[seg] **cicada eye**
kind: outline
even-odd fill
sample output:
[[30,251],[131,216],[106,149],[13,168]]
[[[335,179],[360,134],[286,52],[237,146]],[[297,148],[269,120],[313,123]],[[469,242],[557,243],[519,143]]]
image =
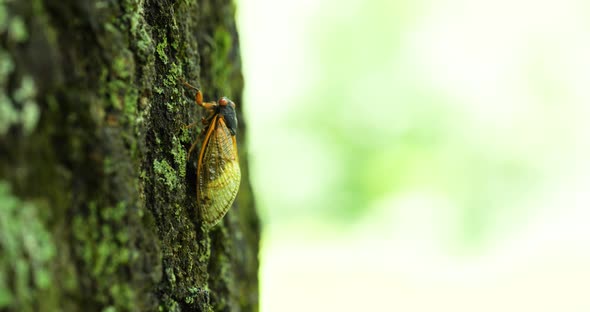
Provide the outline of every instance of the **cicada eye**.
[[223,97],[218,100],[218,104],[221,106],[226,106],[228,103],[228,99],[225,97]]

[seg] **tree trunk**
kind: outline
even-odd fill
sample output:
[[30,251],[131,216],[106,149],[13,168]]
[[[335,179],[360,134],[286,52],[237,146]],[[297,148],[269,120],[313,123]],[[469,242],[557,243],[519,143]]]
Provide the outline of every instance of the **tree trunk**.
[[[162,1],[2,0],[0,7],[0,311],[258,311],[258,258],[259,224],[249,183],[241,94],[243,84],[232,0],[195,0]],[[194,91],[182,87],[181,79],[203,88],[205,100],[215,100],[223,94],[237,103],[240,126],[238,134],[242,180],[237,200],[220,224],[209,231],[200,224],[195,195],[195,162],[187,160],[187,150],[198,136],[199,127],[185,128],[205,114],[194,102]]]

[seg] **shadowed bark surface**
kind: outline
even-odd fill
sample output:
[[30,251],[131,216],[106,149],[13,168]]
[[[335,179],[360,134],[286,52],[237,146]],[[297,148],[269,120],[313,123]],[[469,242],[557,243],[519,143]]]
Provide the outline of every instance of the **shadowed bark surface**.
[[[233,2],[228,0],[168,1],[131,0],[114,1],[44,0],[2,0],[0,8],[0,311],[258,311],[258,254],[259,226],[249,182],[241,93],[243,85]],[[224,95],[237,102],[240,125],[238,136],[243,181],[234,205],[219,225],[208,232],[201,226],[195,199],[195,161],[186,159],[186,152],[199,133],[198,126],[186,130],[183,126],[200,119],[205,113],[195,105],[193,91],[182,86],[179,78],[202,88],[207,101]]]

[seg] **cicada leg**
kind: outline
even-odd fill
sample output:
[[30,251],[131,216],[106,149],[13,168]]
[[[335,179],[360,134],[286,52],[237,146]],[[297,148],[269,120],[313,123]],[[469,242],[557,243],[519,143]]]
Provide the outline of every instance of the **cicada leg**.
[[[204,108],[209,112],[209,116],[201,119],[202,125],[208,126],[215,115],[215,109],[218,104],[214,101],[208,102],[204,102],[202,93],[200,89],[192,85],[181,79],[180,80],[185,86],[190,88],[196,90],[195,99],[196,104]],[[206,131],[202,131],[198,138],[194,141],[189,150],[187,154],[187,160],[189,159],[192,152],[196,147],[199,141],[201,141],[203,136]],[[187,129],[197,124],[197,122],[194,122],[184,127]]]
[[193,122],[187,125],[185,125],[181,128],[185,129],[189,129],[195,126],[196,124],[197,126],[197,122]]
[[190,84],[183,80],[180,81],[186,86],[197,91],[195,95],[195,100],[196,104],[208,110],[208,111],[212,111],[217,105],[217,103],[213,101],[209,102],[204,102],[202,93],[200,89]]
[[200,141],[198,139],[194,141],[189,150],[187,153],[187,162],[190,158],[190,156],[192,152],[195,148],[196,147],[198,142]]
[[[189,150],[187,155],[187,159],[189,159],[192,152],[196,147],[198,143],[198,142],[202,142],[204,136],[207,131],[206,130],[209,125],[211,121],[215,116],[214,112],[207,117],[208,118],[202,117],[201,122],[205,125],[205,129],[199,134],[198,138],[194,141]],[[190,125],[192,125],[196,124],[196,122],[195,122]]]

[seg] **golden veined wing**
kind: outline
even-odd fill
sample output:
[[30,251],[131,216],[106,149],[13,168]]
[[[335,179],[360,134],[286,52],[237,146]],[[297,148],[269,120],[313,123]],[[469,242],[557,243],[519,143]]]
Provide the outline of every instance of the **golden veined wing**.
[[197,202],[204,224],[209,228],[213,227],[227,212],[233,203],[238,192],[241,176],[235,135],[232,136],[222,117],[218,115],[214,117],[206,131],[206,135],[201,148],[197,170]]

